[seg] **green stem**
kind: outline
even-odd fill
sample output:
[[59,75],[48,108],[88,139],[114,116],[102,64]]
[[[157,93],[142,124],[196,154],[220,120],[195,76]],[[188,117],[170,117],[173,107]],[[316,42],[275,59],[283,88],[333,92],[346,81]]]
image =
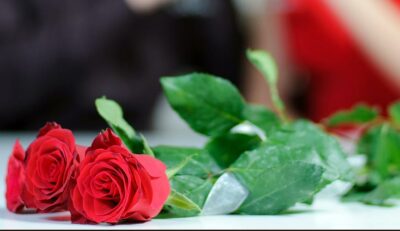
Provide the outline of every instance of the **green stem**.
[[285,111],[285,107],[283,102],[279,95],[276,85],[269,84],[270,90],[270,96],[272,100],[273,106],[278,115],[282,122],[287,123],[289,122],[289,120],[287,116]]

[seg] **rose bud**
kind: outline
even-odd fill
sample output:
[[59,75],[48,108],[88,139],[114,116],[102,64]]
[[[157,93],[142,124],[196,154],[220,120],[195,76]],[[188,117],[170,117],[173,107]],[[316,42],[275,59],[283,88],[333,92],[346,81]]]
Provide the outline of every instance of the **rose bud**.
[[74,136],[70,130],[61,128],[57,123],[47,123],[39,132],[37,139],[32,142],[28,148],[26,155],[25,165],[26,169],[26,193],[23,198],[28,208],[35,208],[39,212],[52,212],[66,210],[68,207],[69,192],[71,184],[70,181],[76,168],[77,162],[83,157],[78,157],[84,153],[78,153],[75,143]]
[[81,163],[77,172],[76,185],[72,191],[71,200],[72,204],[70,206],[72,223],[109,223],[113,224],[121,222],[132,221],[146,221],[156,216],[161,210],[170,192],[170,187],[168,179],[165,172],[166,168],[162,162],[148,155],[142,155],[132,154],[127,148],[123,146],[121,141],[109,128],[96,137],[91,146],[87,150],[85,159]]
[[12,212],[21,212],[25,205],[22,199],[22,194],[24,187],[25,177],[24,164],[23,162],[25,157],[25,153],[19,141],[17,139],[13,148],[13,151],[8,161],[8,167],[6,179],[6,202],[8,210]]

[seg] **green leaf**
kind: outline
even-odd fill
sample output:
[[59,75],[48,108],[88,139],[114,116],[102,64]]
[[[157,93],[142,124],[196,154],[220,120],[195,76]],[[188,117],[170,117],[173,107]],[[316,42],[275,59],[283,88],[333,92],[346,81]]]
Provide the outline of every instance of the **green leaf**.
[[265,107],[260,105],[257,105],[247,104],[244,109],[243,115],[246,120],[247,120],[261,129],[268,134],[270,131],[280,126],[280,121],[276,114]]
[[366,106],[367,105],[359,104],[361,105],[357,105],[351,109],[350,110],[340,111],[334,114],[326,120],[326,124],[331,127],[340,125],[345,124],[366,123],[371,121],[375,119],[378,115],[378,113],[377,109]]
[[203,206],[208,194],[212,187],[212,182],[208,179],[203,179],[195,176],[187,175],[176,175],[170,180],[171,188],[171,194],[169,198],[163,208],[175,216],[182,217],[190,216],[194,216],[200,214],[202,210]]
[[257,135],[252,135],[237,133],[229,133],[225,135],[213,138],[206,144],[205,148],[214,159],[221,168],[227,168],[231,164],[244,152],[252,149],[256,147],[260,144],[261,140]]
[[278,71],[276,63],[272,56],[268,53],[262,50],[254,50],[248,49],[246,52],[247,57],[251,63],[255,65],[263,75],[266,80],[269,84],[273,85],[277,84],[278,78]]
[[346,158],[346,154],[345,154],[336,138],[325,133],[322,129],[311,122],[304,120],[298,120],[293,123],[288,125],[285,130],[277,131],[270,134],[269,139],[278,142],[295,147],[313,148],[317,152],[325,167],[330,179],[339,179],[345,181],[353,181],[355,176],[353,171]]
[[171,190],[170,197],[169,195],[168,199],[165,204],[168,206],[174,207],[178,208],[182,210],[192,211],[196,211],[198,214],[201,210],[201,209],[197,204],[192,201],[187,197],[185,195],[174,190]]
[[400,134],[395,128],[391,127],[389,123],[384,123],[384,124],[371,128],[368,132],[363,135],[358,144],[358,151],[366,155],[367,157],[367,166],[370,168],[371,174],[374,174],[376,181],[375,179],[374,183],[378,183],[391,177],[400,174]]
[[400,197],[400,176],[387,180],[382,183],[375,189],[369,193],[365,195],[362,199],[362,201],[368,204],[377,205],[384,205],[382,206],[388,205],[387,202],[388,199],[399,199]]
[[[324,187],[328,184],[338,179],[337,173],[330,168],[321,157],[314,147],[310,146],[298,146],[298,144],[277,142],[272,140],[268,140],[252,151],[249,151],[244,154],[249,155],[253,155],[253,161],[266,162],[261,164],[267,167],[272,167],[278,164],[284,164],[288,162],[303,162],[317,165],[323,167],[325,171],[324,172],[320,183],[316,191],[318,191]],[[245,158],[243,153],[241,157],[242,164],[249,165],[251,161],[249,158]],[[308,202],[312,200],[312,198],[307,198]],[[233,164],[229,169],[235,168]]]
[[121,108],[118,103],[105,97],[99,98],[95,101],[96,108],[101,117],[103,118],[114,131],[122,140],[127,147],[134,153],[142,153],[143,149],[143,141],[140,136],[138,136],[134,129],[127,123],[123,117],[123,112]]
[[341,201],[344,202],[362,202],[364,198],[367,193],[366,192],[362,192],[354,190],[349,191],[349,192],[342,196]]
[[167,167],[167,173],[171,186],[171,193],[168,200],[163,208],[173,217],[192,216],[200,214],[208,194],[212,187],[211,176],[219,172],[219,168],[210,155],[205,151],[198,148],[167,146],[158,146],[153,148],[152,149],[157,159],[161,160]]
[[348,198],[357,200],[367,204],[383,206],[390,206],[389,199],[400,199],[400,132],[388,122],[384,122],[384,123],[371,127],[362,136],[357,145],[357,152],[366,156],[367,162],[362,175],[358,176],[362,179],[363,176],[363,183],[359,185],[355,185],[349,193],[344,196],[345,200],[348,200]]
[[347,202],[360,202],[371,205],[384,206],[393,206],[387,200],[394,199],[400,199],[400,175],[382,182],[377,186],[374,186],[368,182],[362,186],[356,185],[348,192],[342,197],[342,201]]
[[161,83],[168,101],[172,107],[189,125],[192,129],[199,133],[210,136],[217,136],[228,132],[230,129],[243,121],[242,113],[244,106],[244,101],[239,92],[230,82],[221,78],[206,74],[197,73],[190,74],[178,77],[165,77],[161,78]]
[[306,201],[312,197],[317,192],[319,188],[324,170],[323,167],[308,162],[312,162],[306,158],[313,156],[308,153],[310,150],[296,150],[280,144],[273,145],[269,144],[265,144],[259,148],[242,154],[236,162],[229,168],[247,188],[251,192],[237,212],[247,214],[275,214],[285,211],[296,203]]
[[380,131],[379,127],[375,126],[368,130],[363,134],[362,135],[359,140],[356,147],[356,151],[358,154],[362,154],[367,156],[367,158],[371,158],[372,152],[371,154],[372,145],[374,141],[378,136],[378,134]]
[[389,110],[389,114],[391,119],[395,124],[400,125],[400,101],[399,101],[397,102],[396,102],[390,105]]
[[201,149],[197,148],[184,147],[166,146],[158,146],[153,148],[154,153],[156,158],[162,161],[167,167],[167,172],[171,178],[173,175],[190,175],[197,176],[202,178],[206,178],[216,173],[220,170],[218,166],[210,155],[205,151]]
[[188,165],[190,160],[192,160],[193,156],[189,155],[181,161],[176,165],[167,169],[166,172],[168,179],[172,178],[174,176],[182,170],[187,165]]
[[246,53],[248,59],[261,73],[267,82],[270,90],[271,98],[275,108],[276,108],[279,115],[285,122],[286,118],[284,112],[285,107],[283,102],[279,96],[277,87],[278,75],[278,71],[276,63],[272,56],[268,53],[264,51],[260,50],[252,50],[248,49]]

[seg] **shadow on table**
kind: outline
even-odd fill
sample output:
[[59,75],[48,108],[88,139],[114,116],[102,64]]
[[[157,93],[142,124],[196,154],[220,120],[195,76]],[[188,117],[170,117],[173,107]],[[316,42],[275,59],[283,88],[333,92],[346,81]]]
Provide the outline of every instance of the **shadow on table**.
[[[229,216],[239,216],[237,217],[244,216],[252,216],[256,217],[256,216],[260,217],[265,216],[288,216],[301,214],[305,214],[314,213],[315,211],[315,209],[291,209],[289,210],[288,210],[278,214],[266,215],[252,215],[233,213],[235,214],[226,214]],[[155,217],[155,219],[161,219],[159,220],[166,219],[172,219],[170,218],[179,219],[191,218],[191,216],[185,217],[186,216],[181,216],[181,217],[171,214],[166,213],[164,214],[162,213]],[[225,215],[211,215],[214,216],[227,216]]]
[[[42,223],[46,222],[48,224],[64,224],[80,225],[71,223],[71,217],[69,213],[70,212],[60,212],[41,214],[36,213],[33,211],[24,211],[24,213],[17,214],[9,211],[5,208],[0,208],[0,217],[5,220],[11,220],[23,222]],[[105,223],[101,223],[99,224],[86,224],[84,225],[105,226],[113,226],[110,224]],[[129,224],[134,224],[134,223],[121,222],[120,225]],[[139,224],[144,222],[137,222],[135,224]]]
[[19,221],[28,222],[38,223],[42,223],[45,221],[50,222],[56,224],[70,224],[70,215],[66,212],[60,212],[48,214],[37,214],[33,212],[29,211],[19,214],[17,214],[10,212],[5,208],[0,208],[0,216],[2,219]]
[[312,209],[290,209],[292,210],[288,210],[283,212],[277,215],[284,215],[282,216],[288,215],[294,215],[301,214],[314,213],[315,211],[315,209],[311,210]]

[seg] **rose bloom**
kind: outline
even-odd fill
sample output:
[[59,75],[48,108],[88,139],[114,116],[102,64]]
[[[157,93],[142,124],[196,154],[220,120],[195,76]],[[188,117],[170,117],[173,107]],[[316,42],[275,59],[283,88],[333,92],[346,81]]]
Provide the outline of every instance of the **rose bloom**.
[[25,176],[24,163],[25,153],[19,141],[20,140],[16,140],[12,153],[8,161],[8,167],[6,179],[6,202],[8,210],[12,212],[21,212],[25,205],[22,199],[22,193],[24,189]]
[[132,154],[127,148],[123,146],[121,141],[109,128],[96,137],[91,146],[87,150],[85,158],[81,163],[77,172],[75,187],[72,191],[70,208],[72,223],[102,223],[104,222],[114,224],[119,222],[132,221],[146,221],[157,215],[161,210],[170,192],[170,186],[165,172],[166,168],[162,162],[148,155],[142,155]]
[[27,207],[37,209],[38,212],[50,212],[66,210],[68,207],[70,183],[78,163],[82,157],[84,151],[82,147],[76,148],[74,136],[70,130],[61,128],[57,123],[47,123],[39,132],[37,139],[33,141],[27,149],[25,163],[25,180],[26,190],[23,197]]

